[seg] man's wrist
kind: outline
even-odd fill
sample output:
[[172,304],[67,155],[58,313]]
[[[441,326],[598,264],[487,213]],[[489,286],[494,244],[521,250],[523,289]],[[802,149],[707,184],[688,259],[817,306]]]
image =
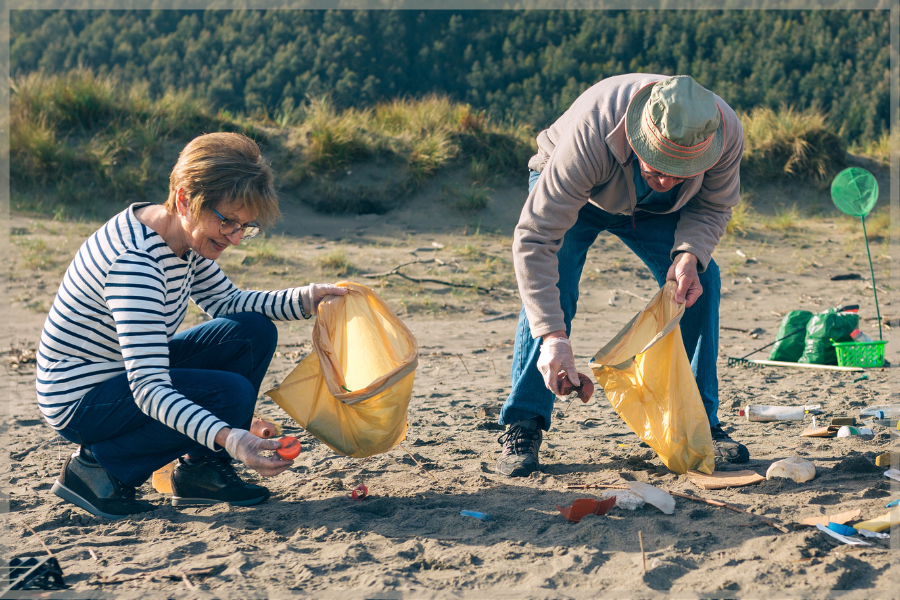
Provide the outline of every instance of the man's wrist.
[[551,332],[542,336],[542,340],[546,341],[551,338],[562,338],[567,339],[567,336],[564,330],[557,331]]

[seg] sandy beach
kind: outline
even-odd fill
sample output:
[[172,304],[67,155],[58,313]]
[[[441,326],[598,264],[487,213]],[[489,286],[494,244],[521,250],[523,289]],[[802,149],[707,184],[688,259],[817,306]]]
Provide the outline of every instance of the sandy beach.
[[[49,493],[64,460],[76,447],[57,437],[41,418],[35,401],[33,353],[48,309],[70,258],[98,223],[66,223],[12,214],[5,392],[3,480],[10,504],[3,537],[7,556],[44,556],[47,548],[59,561],[70,589],[48,597],[183,598],[567,598],[680,596],[811,598],[900,598],[900,529],[863,547],[845,545],[800,522],[805,518],[859,509],[861,520],[884,514],[886,502],[900,497],[900,483],[885,478],[874,457],[900,447],[897,428],[877,427],[874,436],[827,439],[799,437],[812,420],[757,424],[737,416],[741,406],[822,404],[821,423],[837,416],[856,416],[866,405],[897,403],[900,359],[896,262],[891,273],[887,241],[872,242],[889,366],[860,373],[769,367],[727,367],[727,357],[742,356],[774,340],[782,314],[795,308],[817,312],[839,304],[860,304],[860,327],[875,338],[878,332],[861,230],[829,210],[783,230],[758,227],[726,236],[714,255],[722,271],[720,351],[720,417],[727,433],[750,448],[750,464],[719,466],[723,470],[750,469],[762,475],[773,461],[795,455],[815,463],[816,478],[804,484],[778,478],[747,487],[705,491],[668,469],[623,423],[599,388],[589,403],[559,402],[541,450],[542,469],[528,478],[510,479],[493,472],[499,450],[497,413],[506,396],[519,301],[511,265],[510,236],[524,196],[524,181],[498,188],[482,216],[446,215],[437,181],[401,208],[385,215],[322,216],[287,198],[279,230],[259,244],[225,252],[222,269],[241,286],[263,289],[345,279],[373,286],[415,334],[421,349],[405,442],[388,453],[361,460],[340,456],[304,431],[262,393],[257,411],[301,439],[303,451],[290,471],[264,482],[274,491],[270,501],[255,507],[174,508],[147,483],[139,490],[160,508],[148,515],[108,523]],[[587,360],[642,308],[657,288],[648,271],[617,239],[602,235],[588,256],[572,338],[579,369],[588,374]],[[604,489],[568,489],[572,485],[625,486],[637,480],[670,491],[729,503],[749,515],[678,497],[672,516],[649,505],[568,523],[555,508],[583,497],[599,498]],[[279,323],[279,347],[263,387],[274,388],[310,350],[311,322]],[[497,290],[489,294],[434,284],[416,284],[395,276],[364,278],[410,260],[431,261],[403,268],[407,275],[476,283]],[[757,196],[786,206],[789,194],[762,190]],[[370,497],[352,501],[350,491],[363,482]],[[831,282],[831,275],[860,272],[862,279]],[[460,515],[460,509],[491,514],[488,521]],[[186,326],[205,318],[193,309]],[[765,523],[758,515],[781,525],[786,533]],[[750,357],[767,358],[768,349]]]

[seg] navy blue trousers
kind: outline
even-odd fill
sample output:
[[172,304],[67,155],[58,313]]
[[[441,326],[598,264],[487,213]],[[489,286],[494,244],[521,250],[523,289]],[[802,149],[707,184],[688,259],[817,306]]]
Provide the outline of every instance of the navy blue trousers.
[[[209,321],[176,334],[169,343],[171,380],[175,389],[193,402],[209,411],[232,427],[249,429],[261,384],[277,345],[277,329],[270,319],[258,313],[239,313]],[[126,375],[122,373],[101,383],[83,397],[75,414],[66,427],[58,432],[66,440],[89,447],[100,464],[125,484],[139,487],[156,470],[180,456],[187,454],[194,456],[224,454],[224,451],[215,452],[142,412],[134,400]]]

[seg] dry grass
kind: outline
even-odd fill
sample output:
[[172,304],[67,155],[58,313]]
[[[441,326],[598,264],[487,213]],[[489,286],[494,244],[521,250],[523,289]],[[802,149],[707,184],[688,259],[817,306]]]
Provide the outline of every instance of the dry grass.
[[739,115],[744,130],[745,148],[741,166],[759,177],[794,177],[819,181],[827,180],[845,166],[845,143],[826,123],[826,115],[816,110],[797,111],[792,107],[783,107],[777,112],[769,108],[759,108]]

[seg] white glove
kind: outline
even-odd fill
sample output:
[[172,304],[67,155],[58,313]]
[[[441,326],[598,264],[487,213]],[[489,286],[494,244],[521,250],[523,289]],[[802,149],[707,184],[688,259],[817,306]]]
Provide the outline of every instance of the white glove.
[[305,312],[310,315],[316,314],[317,308],[322,299],[329,295],[343,295],[349,292],[348,288],[338,286],[331,284],[310,284],[301,290],[301,301]]
[[571,343],[568,338],[560,337],[550,337],[542,341],[540,353],[537,366],[543,377],[547,388],[557,395],[561,394],[558,384],[558,374],[565,372],[572,384],[576,386],[581,385],[576,368]]
[[264,477],[270,477],[279,474],[293,464],[293,460],[285,460],[276,455],[270,457],[262,456],[259,452],[276,450],[281,447],[279,441],[274,439],[262,439],[243,429],[232,428],[225,441],[225,450],[229,455],[255,471]]

